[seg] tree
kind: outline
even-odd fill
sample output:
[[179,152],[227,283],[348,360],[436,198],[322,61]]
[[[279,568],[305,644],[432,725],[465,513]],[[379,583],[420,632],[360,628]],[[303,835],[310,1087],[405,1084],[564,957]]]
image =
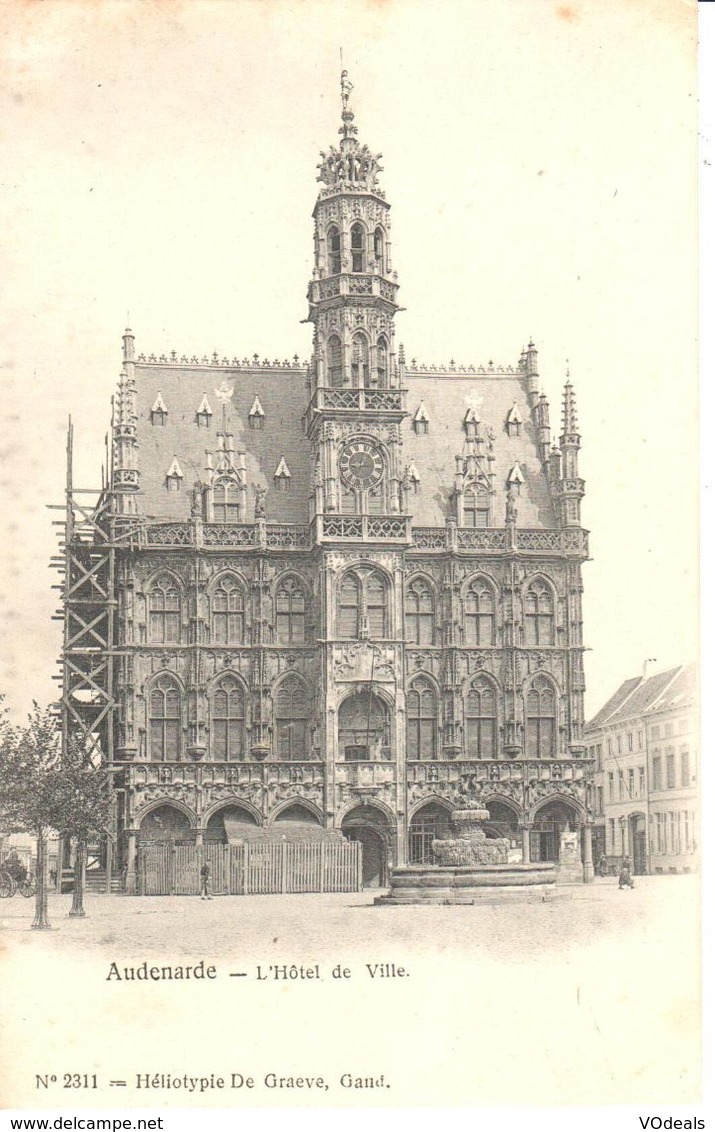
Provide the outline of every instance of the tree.
[[109,822],[110,808],[110,793],[107,770],[94,765],[75,737],[70,735],[63,754],[60,723],[55,708],[41,708],[36,702],[25,726],[11,726],[4,714],[0,719],[0,824],[10,832],[30,831],[37,837],[37,887],[34,929],[50,928],[47,906],[48,884],[48,836],[51,830],[74,836],[77,842],[73,904],[70,914],[83,915],[83,863],[85,859],[87,838],[90,833],[104,831]]

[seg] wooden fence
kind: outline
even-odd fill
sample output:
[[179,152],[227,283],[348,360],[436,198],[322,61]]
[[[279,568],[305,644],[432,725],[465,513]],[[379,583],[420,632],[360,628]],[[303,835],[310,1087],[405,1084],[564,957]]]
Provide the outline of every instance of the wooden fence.
[[211,892],[215,895],[243,895],[288,893],[351,892],[361,890],[362,846],[360,842],[320,842],[294,842],[226,844],[209,842],[200,847],[188,842],[148,842],[139,844],[137,859],[137,890],[140,895],[197,895],[200,890],[200,869],[205,860],[211,866]]

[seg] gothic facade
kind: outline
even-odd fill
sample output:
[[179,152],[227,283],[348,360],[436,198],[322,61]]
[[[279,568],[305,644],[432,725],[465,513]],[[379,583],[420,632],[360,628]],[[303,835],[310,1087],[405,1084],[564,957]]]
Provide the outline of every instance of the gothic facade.
[[345,80],[339,144],[321,155],[314,218],[314,269],[307,291],[314,350],[310,362],[138,354],[131,330],[125,332],[122,375],[115,405],[110,495],[116,556],[111,585],[115,605],[112,761],[117,771],[117,845],[130,882],[137,842],[152,837],[222,841],[284,821],[338,831],[363,842],[366,883],[381,883],[390,864],[429,858],[431,840],[448,825],[450,811],[469,797],[482,800],[500,836],[507,832],[525,859],[556,859],[563,828],[583,830],[585,873],[590,870],[591,765],[584,747],[581,569],[589,551],[579,512],[583,495],[574,391],[566,381],[561,436],[552,446],[548,402],[539,387],[538,354],[532,342],[509,364],[427,366],[409,360],[394,338],[399,288],[393,265],[390,206],[379,186],[380,160],[359,140]]

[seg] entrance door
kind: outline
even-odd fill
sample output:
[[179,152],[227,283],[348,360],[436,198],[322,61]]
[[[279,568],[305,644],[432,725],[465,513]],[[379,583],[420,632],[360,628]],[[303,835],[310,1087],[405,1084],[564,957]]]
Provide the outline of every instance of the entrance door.
[[630,842],[633,860],[632,859],[633,873],[637,875],[645,875],[647,869],[646,850],[646,837],[645,814],[635,814],[630,819]]
[[[530,832],[530,853],[531,861],[535,863],[548,862],[557,862],[559,858],[559,832],[558,827],[554,827],[553,823],[541,822],[542,828]],[[552,828],[543,828],[546,826],[552,826]]]
[[344,828],[343,832],[345,837],[350,841],[360,841],[363,847],[362,856],[362,880],[363,888],[376,888],[383,887],[386,883],[387,864],[386,855],[386,846],[382,837],[370,826],[356,825]]

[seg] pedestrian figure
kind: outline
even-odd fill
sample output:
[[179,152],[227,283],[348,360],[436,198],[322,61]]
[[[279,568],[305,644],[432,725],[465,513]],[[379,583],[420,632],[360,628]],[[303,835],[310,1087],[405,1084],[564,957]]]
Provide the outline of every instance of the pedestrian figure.
[[634,888],[634,883],[631,874],[631,865],[629,857],[624,857],[621,866],[619,874],[619,890],[625,887]]
[[210,890],[210,865],[205,861],[200,870],[200,889],[201,899],[210,899],[212,898]]
[[599,859],[596,866],[596,871],[598,876],[604,877],[608,876],[608,862],[605,854],[602,854]]

